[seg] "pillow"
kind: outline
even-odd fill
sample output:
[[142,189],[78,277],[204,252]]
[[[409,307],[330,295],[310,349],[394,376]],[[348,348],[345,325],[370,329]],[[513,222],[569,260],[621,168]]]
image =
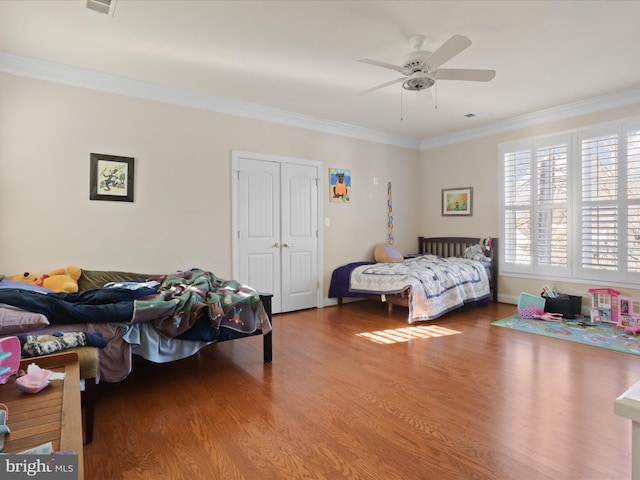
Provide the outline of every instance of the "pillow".
[[43,293],[50,293],[54,291],[41,286],[25,282],[18,281],[6,279],[0,279],[0,288],[6,288],[28,290]]
[[404,260],[404,257],[397,248],[392,245],[388,244],[380,244],[375,247],[374,254],[375,261],[380,263],[401,262]]
[[17,309],[0,307],[0,335],[5,335],[33,331],[48,326],[49,322],[45,315]]

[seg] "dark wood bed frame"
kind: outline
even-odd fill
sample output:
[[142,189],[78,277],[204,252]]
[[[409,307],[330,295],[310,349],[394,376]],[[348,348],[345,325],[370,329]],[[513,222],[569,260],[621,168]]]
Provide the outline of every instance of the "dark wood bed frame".
[[[267,333],[263,335],[263,359],[264,363],[272,363],[272,330]],[[258,293],[264,308],[273,329],[272,306],[272,302],[273,294],[267,293]]]
[[[472,237],[418,237],[418,251],[419,255],[428,254],[436,255],[442,257],[462,257],[466,248],[480,243],[483,239]],[[498,301],[498,240],[493,237],[490,250],[484,249],[484,255],[492,259],[490,269],[490,280],[489,278],[491,299],[494,303]],[[372,300],[386,302],[390,312],[395,304],[408,308],[409,294],[408,289],[398,294],[372,295],[366,297]]]

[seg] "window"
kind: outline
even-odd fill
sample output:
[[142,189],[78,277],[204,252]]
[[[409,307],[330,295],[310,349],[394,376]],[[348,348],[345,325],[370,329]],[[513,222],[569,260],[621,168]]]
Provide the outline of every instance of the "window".
[[501,203],[502,273],[571,280],[602,281],[625,283],[637,283],[640,279],[640,120],[633,123],[600,126],[564,134],[506,143],[500,146],[501,170]]

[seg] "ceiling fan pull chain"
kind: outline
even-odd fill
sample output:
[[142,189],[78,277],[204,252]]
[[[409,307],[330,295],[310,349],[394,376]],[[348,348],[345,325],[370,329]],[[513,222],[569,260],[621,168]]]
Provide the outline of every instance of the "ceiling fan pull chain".
[[388,208],[388,220],[387,227],[388,231],[387,238],[387,242],[390,246],[394,244],[393,227],[393,220],[392,199],[391,187],[392,187],[391,181],[388,181],[387,186],[387,190],[388,202],[387,200]]
[[402,123],[403,119],[403,89],[401,89],[400,92],[400,120]]

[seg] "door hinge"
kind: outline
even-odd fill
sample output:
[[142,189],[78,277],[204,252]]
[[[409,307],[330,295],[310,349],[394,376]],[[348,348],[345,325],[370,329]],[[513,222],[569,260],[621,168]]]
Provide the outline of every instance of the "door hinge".
[[316,288],[319,289],[320,287],[320,283],[318,280],[317,283]]
[[240,239],[240,231],[237,231],[237,239]]

